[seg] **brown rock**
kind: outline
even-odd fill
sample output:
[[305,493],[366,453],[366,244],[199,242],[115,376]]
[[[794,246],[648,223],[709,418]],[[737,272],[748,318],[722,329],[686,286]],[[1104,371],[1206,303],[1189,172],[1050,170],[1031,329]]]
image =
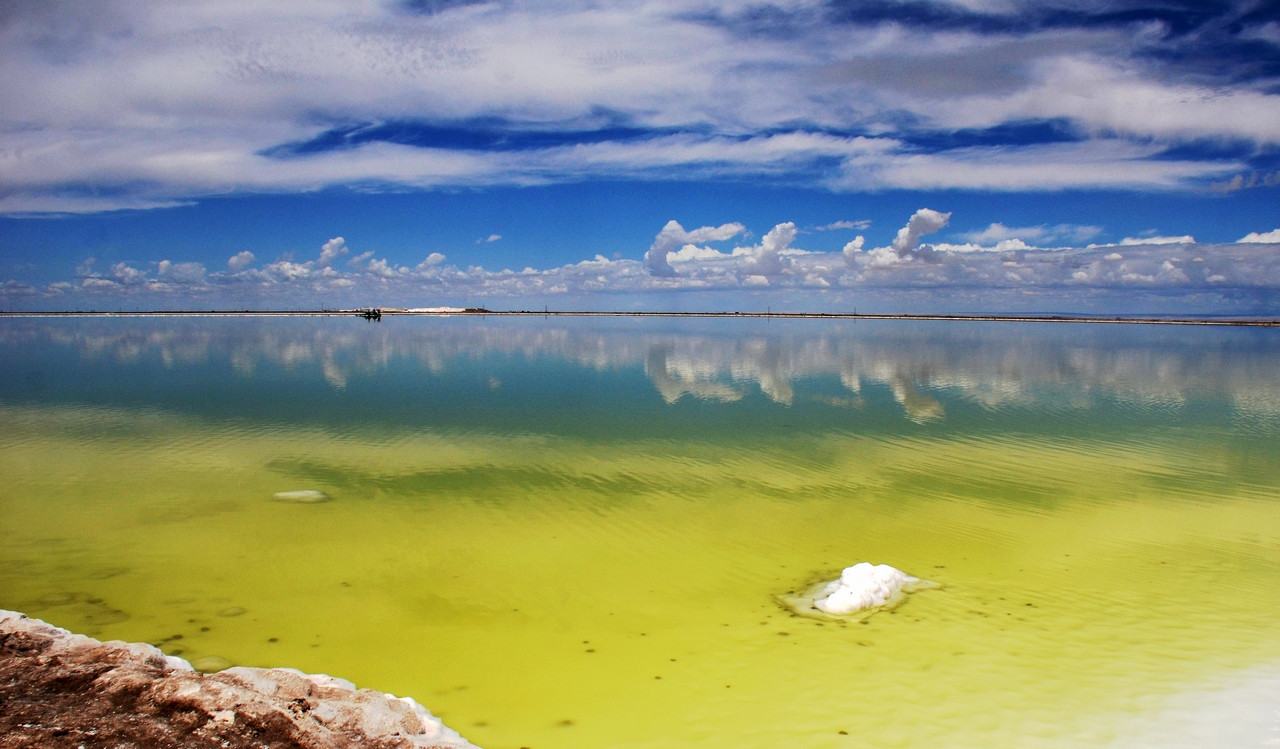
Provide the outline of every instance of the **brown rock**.
[[291,669],[231,668],[213,675],[199,674],[186,662],[146,644],[98,641],[63,630],[18,613],[0,610],[0,749],[39,747],[75,749],[142,747],[302,749],[477,749],[409,698],[397,698],[324,675],[310,675]]

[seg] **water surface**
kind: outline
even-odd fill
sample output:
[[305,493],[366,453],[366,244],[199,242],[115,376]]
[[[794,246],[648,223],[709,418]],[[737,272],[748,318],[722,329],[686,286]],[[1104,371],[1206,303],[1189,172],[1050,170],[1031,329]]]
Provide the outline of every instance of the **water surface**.
[[[481,747],[844,747],[1135,746],[1182,741],[1223,716],[1177,706],[1229,703],[1257,746],[1280,738],[1275,704],[1235,696],[1272,694],[1280,671],[1280,340],[1274,330],[1032,324],[744,320],[394,318],[244,319],[0,320],[0,604],[99,638],[148,641],[197,663],[296,667],[417,699]],[[774,599],[868,559],[942,584],[858,623],[795,618]],[[304,504],[273,501],[275,492],[323,491],[332,501]]]

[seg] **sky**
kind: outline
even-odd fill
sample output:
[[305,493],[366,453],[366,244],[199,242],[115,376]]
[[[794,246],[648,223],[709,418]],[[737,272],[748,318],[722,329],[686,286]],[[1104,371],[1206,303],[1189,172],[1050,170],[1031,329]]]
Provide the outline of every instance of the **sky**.
[[0,5],[0,306],[7,310],[262,309],[467,306],[494,309],[1280,315],[1280,5],[1259,0],[1091,0],[637,1],[301,0],[241,4],[210,0],[8,0]]

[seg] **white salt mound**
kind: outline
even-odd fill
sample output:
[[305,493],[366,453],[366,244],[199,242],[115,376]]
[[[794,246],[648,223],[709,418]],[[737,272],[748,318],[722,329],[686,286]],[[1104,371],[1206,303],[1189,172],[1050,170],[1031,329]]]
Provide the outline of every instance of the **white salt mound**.
[[914,578],[891,566],[882,564],[876,565],[863,562],[843,570],[840,579],[827,584],[823,589],[820,597],[815,599],[814,606],[824,612],[836,615],[846,615],[860,610],[883,605],[888,602],[910,582],[918,582],[918,578]]
[[781,596],[781,602],[796,613],[823,618],[840,618],[864,616],[882,608],[890,608],[902,602],[908,593],[921,589],[938,587],[938,584],[909,575],[889,565],[862,562],[843,569],[839,579],[814,586],[802,594]]
[[326,502],[331,500],[331,497],[322,491],[314,490],[297,490],[295,491],[287,491],[277,492],[273,494],[272,499],[276,501],[292,503],[306,504]]

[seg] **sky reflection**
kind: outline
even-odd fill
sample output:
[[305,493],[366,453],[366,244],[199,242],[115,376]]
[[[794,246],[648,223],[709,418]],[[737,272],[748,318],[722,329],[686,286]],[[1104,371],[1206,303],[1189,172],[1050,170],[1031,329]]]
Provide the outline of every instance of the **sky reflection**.
[[[152,320],[148,319],[5,321],[0,331],[6,398],[94,399],[93,393],[113,386],[139,388],[157,399],[189,378],[216,391],[244,381],[271,380],[314,395],[320,386],[361,403],[392,391],[405,407],[463,388],[473,398],[503,390],[535,395],[589,380],[595,383],[578,399],[613,398],[651,400],[655,393],[667,407],[683,403],[727,404],[760,399],[785,407],[866,408],[868,393],[889,394],[899,415],[920,423],[946,419],[958,406],[981,409],[1086,409],[1106,400],[1146,408],[1168,408],[1208,401],[1228,405],[1235,415],[1271,420],[1280,415],[1280,394],[1274,373],[1280,370],[1280,351],[1274,331],[1154,326],[902,322],[579,319],[400,318],[373,325],[345,318],[317,319]],[[617,384],[643,374],[648,395]]]

